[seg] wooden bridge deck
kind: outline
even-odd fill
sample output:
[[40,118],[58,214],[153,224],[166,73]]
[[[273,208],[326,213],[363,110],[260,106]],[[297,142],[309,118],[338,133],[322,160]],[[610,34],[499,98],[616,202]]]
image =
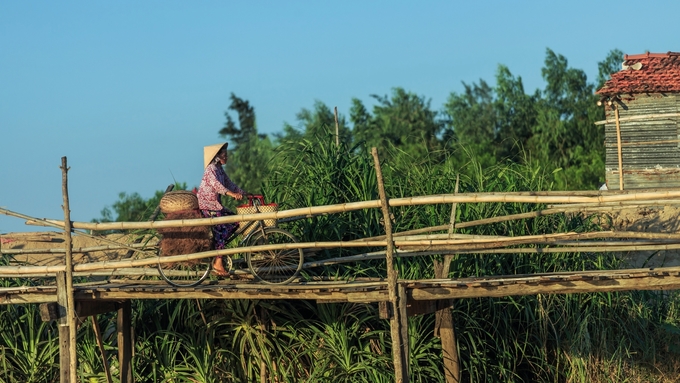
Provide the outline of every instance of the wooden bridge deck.
[[[598,292],[637,290],[661,290],[680,289],[680,266],[665,268],[629,269],[602,271],[589,271],[449,279],[399,280],[398,284],[404,286],[409,301],[425,301],[482,297],[496,297],[516,295]],[[111,279],[106,281],[74,285],[74,299],[81,302],[105,300],[156,299],[306,299],[324,302],[352,302],[367,303],[389,301],[387,280],[357,281],[319,281],[278,285],[271,285],[239,280],[210,281],[195,287],[179,288],[158,280],[133,280]],[[0,304],[44,303],[57,301],[57,286],[23,286],[0,289]]]

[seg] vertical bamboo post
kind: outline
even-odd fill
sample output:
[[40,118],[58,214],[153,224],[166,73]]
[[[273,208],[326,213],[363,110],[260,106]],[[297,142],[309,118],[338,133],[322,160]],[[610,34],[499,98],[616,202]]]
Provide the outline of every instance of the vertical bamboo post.
[[408,383],[409,381],[407,358],[408,346],[408,337],[404,338],[402,328],[403,323],[401,317],[402,313],[401,306],[407,303],[400,301],[397,285],[397,280],[398,276],[394,263],[394,245],[392,233],[391,220],[387,197],[385,191],[383,178],[378,155],[377,148],[373,147],[372,152],[375,167],[385,231],[387,244],[386,249],[386,259],[388,286],[388,291],[390,303],[390,322],[393,356],[393,360],[395,371],[395,379],[397,383]]
[[130,300],[126,300],[118,307],[117,318],[117,329],[118,355],[120,375],[120,383],[133,383],[132,366],[131,362],[132,354],[132,343],[131,320],[132,313]]
[[[452,204],[451,216],[450,214],[449,230],[448,231],[449,235],[453,234],[455,227],[456,217],[457,205],[457,201]],[[458,173],[456,180],[456,182],[454,190],[454,194],[458,194],[459,188],[459,175]]]
[[622,191],[624,187],[623,180],[624,174],[623,176],[622,157],[622,151],[621,134],[619,114],[618,106],[614,104],[615,118],[616,127],[617,141],[618,162],[619,170],[619,186]]
[[337,107],[338,106],[334,107],[335,126],[336,145],[337,146],[339,147],[340,144],[339,139],[339,127],[338,116]]
[[[260,328],[261,336],[265,337],[267,332],[269,331],[269,313],[267,309],[263,307],[260,312],[260,324],[261,322]],[[265,383],[269,381],[266,367],[264,351],[260,350],[260,383]]]
[[398,284],[397,287],[398,306],[399,316],[398,315],[400,333],[403,350],[402,365],[403,365],[404,375],[406,377],[405,381],[410,380],[408,374],[410,362],[409,359],[410,358],[408,341],[408,319],[407,304],[408,300],[405,284]]
[[101,353],[103,366],[107,380],[107,383],[111,383],[113,382],[106,352],[104,345],[100,328],[97,318],[97,315],[91,315],[90,317],[93,325],[93,329],[96,337],[97,343]]
[[66,156],[61,158],[63,204],[64,218],[65,254],[66,304],[66,311],[67,325],[69,329],[69,382],[77,382],[77,364],[76,341],[76,334],[77,330],[76,323],[76,317],[74,297],[73,282],[72,247],[72,226],[70,216],[70,210],[68,192],[68,169]]
[[68,316],[68,303],[66,283],[66,273],[62,271],[56,273],[57,296],[58,310],[59,310],[58,317],[59,356],[60,370],[60,383],[68,383],[70,379],[70,330]]
[[[460,373],[459,358],[455,333],[452,316],[453,300],[437,301],[441,306],[435,313],[435,335],[439,336],[441,340],[445,379],[446,383],[458,383],[460,380]],[[445,255],[444,260],[442,265],[435,265],[435,278],[448,278],[453,255]],[[456,219],[457,203],[453,203],[451,213],[448,233],[450,235],[454,233]],[[459,176],[457,176],[454,192],[456,195],[459,190]]]

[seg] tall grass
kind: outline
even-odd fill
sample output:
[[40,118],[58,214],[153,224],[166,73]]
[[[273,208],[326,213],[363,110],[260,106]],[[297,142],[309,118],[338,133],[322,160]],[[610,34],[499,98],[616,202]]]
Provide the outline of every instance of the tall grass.
[[[255,381],[290,382],[394,382],[389,323],[379,318],[376,305],[352,304],[320,304],[310,301],[213,300],[176,300],[172,301],[135,301],[133,306],[135,334],[134,370],[136,382],[251,382]],[[680,375],[680,298],[677,292],[641,292],[522,296],[457,300],[452,310],[464,382],[677,382]],[[274,158],[272,175],[263,188],[267,200],[279,202],[281,209],[378,199],[372,156],[355,148],[335,145],[331,137],[282,145]],[[551,190],[554,173],[549,169],[512,163],[483,167],[465,150],[449,155],[435,152],[431,158],[415,158],[388,147],[390,161],[382,163],[388,195],[392,198],[453,192],[456,177],[460,175],[460,192]],[[35,306],[0,306],[0,381],[53,381],[58,374],[55,326],[40,323]],[[613,254],[541,254],[519,253],[502,255],[462,254],[454,257],[449,277],[461,277],[618,268],[619,264]],[[380,211],[376,209],[297,220],[283,224],[303,241],[348,240],[383,234]],[[444,382],[440,340],[435,336],[433,314],[408,318],[410,379],[415,382]],[[597,229],[589,218],[553,215],[457,230],[461,233],[511,236]],[[440,225],[449,222],[451,205],[401,207],[393,210],[395,231]],[[88,322],[79,330],[79,374],[82,381],[103,381],[102,362]],[[458,204],[455,219],[460,222],[524,212],[541,207],[527,204],[486,204]],[[369,261],[311,270],[308,275],[334,278],[385,277],[385,261]],[[434,256],[397,259],[397,267],[401,278],[432,278]],[[117,375],[115,315],[99,316],[111,369]],[[319,258],[353,254],[358,250],[328,250],[314,255]]]

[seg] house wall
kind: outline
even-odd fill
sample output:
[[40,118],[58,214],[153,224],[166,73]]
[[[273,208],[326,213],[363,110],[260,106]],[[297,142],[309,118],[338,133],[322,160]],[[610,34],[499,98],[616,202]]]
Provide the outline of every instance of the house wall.
[[[633,189],[663,187],[680,187],[680,138],[679,125],[680,117],[662,117],[663,114],[680,114],[680,94],[621,95],[622,101],[618,104],[621,134],[624,189]],[[606,158],[605,165],[607,186],[611,190],[619,190],[619,172],[615,114],[611,107],[606,107],[607,121],[612,121],[605,124],[605,138]],[[626,121],[625,118],[647,116],[647,118]]]

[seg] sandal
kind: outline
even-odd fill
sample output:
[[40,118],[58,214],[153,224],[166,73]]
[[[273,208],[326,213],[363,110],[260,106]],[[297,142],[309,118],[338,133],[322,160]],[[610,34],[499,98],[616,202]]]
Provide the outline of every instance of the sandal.
[[231,274],[227,271],[225,270],[221,270],[213,269],[212,272],[215,275],[221,277],[230,277]]

